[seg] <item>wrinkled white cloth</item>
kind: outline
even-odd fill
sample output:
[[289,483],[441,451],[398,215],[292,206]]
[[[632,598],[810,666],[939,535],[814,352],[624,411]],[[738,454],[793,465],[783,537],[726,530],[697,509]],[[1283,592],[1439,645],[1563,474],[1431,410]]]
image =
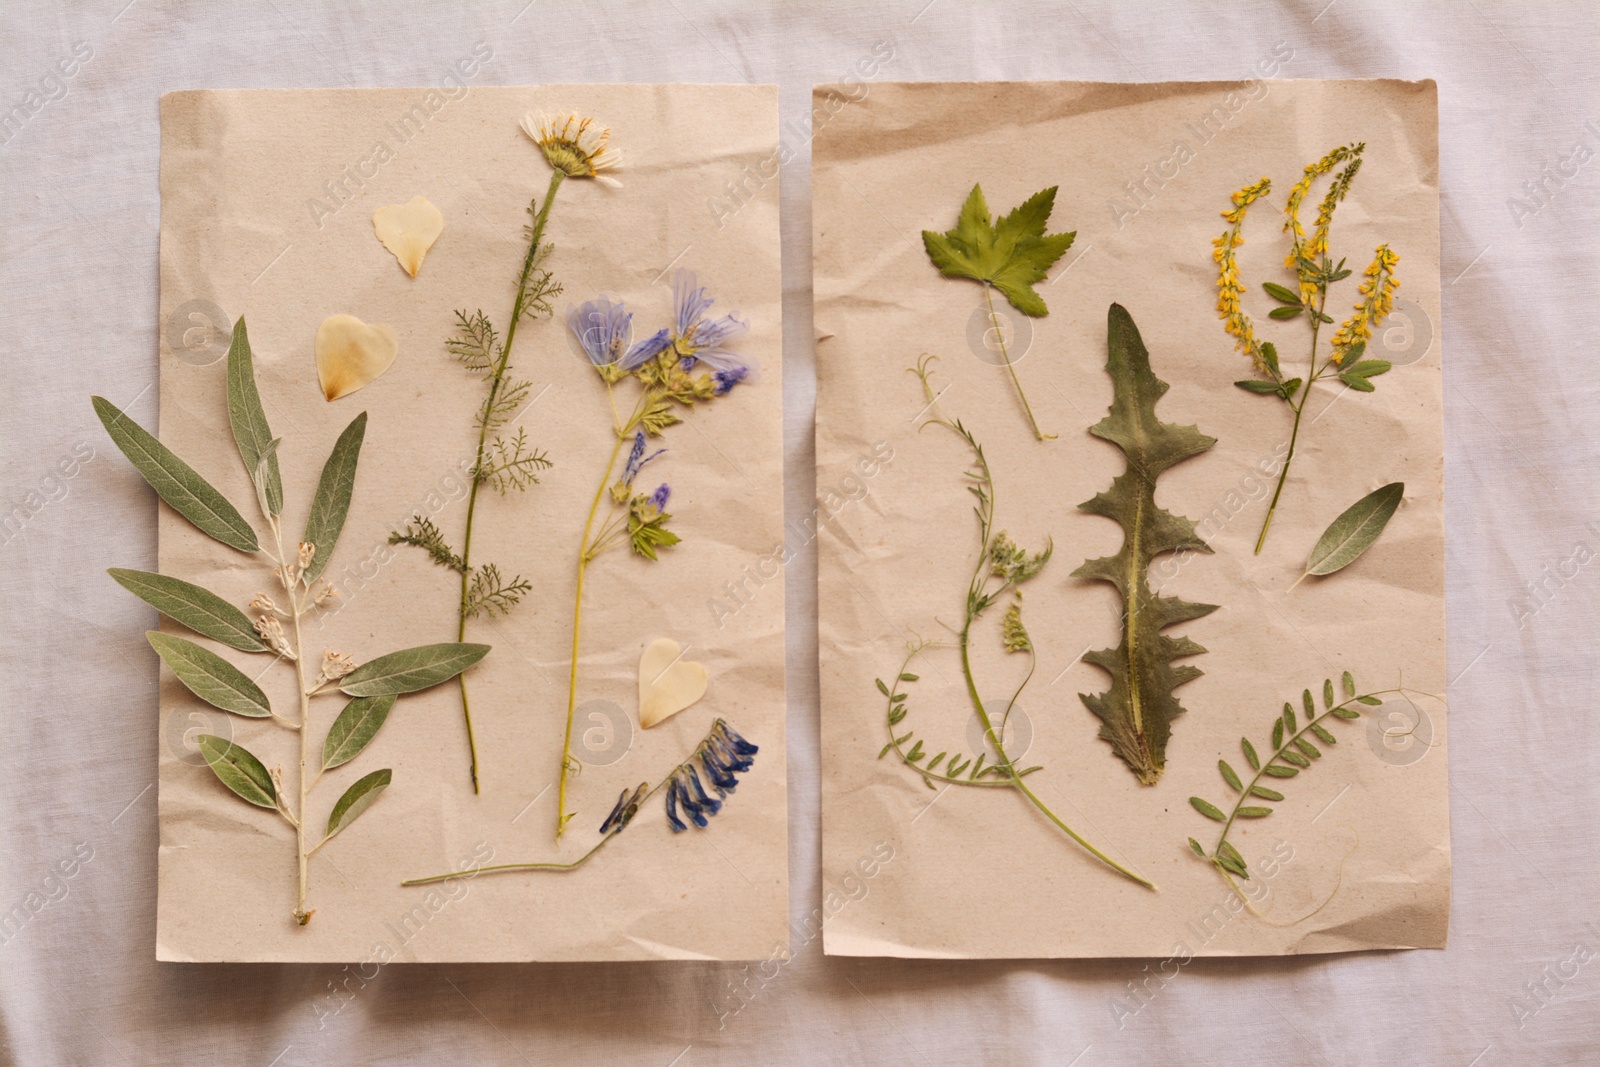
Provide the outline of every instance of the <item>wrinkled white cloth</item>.
[[[819,3],[583,5],[550,2],[189,5],[161,0],[9,0],[0,10],[0,593],[4,598],[0,768],[0,1061],[20,1064],[625,1063],[646,1065],[976,1062],[1043,1064],[1579,1064],[1600,1060],[1600,795],[1595,593],[1600,587],[1600,408],[1594,320],[1600,260],[1600,81],[1593,58],[1600,8],[1575,2],[1126,4],[1106,1],[971,6],[944,0],[838,7]],[[154,962],[156,662],[140,635],[154,616],[104,578],[104,567],[154,565],[155,500],[105,438],[86,399],[98,392],[148,423],[155,413],[159,93],[187,87],[435,85],[477,44],[492,49],[483,84],[626,80],[779,82],[788,160],[783,166],[787,507],[791,518],[810,515],[814,378],[810,339],[809,88],[814,81],[970,79],[1184,80],[1249,77],[1261,57],[1288,46],[1282,77],[1435,77],[1440,85],[1444,314],[1447,418],[1454,899],[1449,950],[1274,960],[1203,960],[1157,976],[1157,961],[982,963],[824,959],[819,942],[815,553],[810,545],[788,569],[793,960],[760,964],[392,966],[158,965]]]

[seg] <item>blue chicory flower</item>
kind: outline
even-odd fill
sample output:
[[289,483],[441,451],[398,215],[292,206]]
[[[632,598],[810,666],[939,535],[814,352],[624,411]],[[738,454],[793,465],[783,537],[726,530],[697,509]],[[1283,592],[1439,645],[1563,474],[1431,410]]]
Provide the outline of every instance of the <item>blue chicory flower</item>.
[[671,345],[671,338],[665,329],[638,343],[630,345],[632,333],[632,315],[621,302],[613,302],[608,297],[602,296],[569,310],[567,322],[587,358],[598,368],[613,367],[625,374],[636,369]]
[[672,343],[680,358],[680,368],[689,370],[698,362],[704,362],[714,371],[731,376],[726,379],[719,377],[717,395],[723,395],[750,374],[749,361],[726,346],[747,332],[749,324],[732,314],[709,320],[705,315],[715,301],[698,285],[695,273],[680,268],[674,279],[675,331]]

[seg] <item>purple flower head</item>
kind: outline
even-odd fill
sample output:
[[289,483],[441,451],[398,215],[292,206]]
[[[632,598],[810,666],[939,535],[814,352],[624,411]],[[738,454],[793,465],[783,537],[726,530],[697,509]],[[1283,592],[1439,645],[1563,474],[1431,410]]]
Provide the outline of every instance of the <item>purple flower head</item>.
[[750,370],[749,361],[727,347],[729,343],[744,335],[748,329],[748,323],[731,314],[713,319],[706,318],[706,314],[714,302],[698,284],[695,273],[680,268],[674,279],[675,325],[674,346],[680,357],[680,366],[687,371],[698,362],[704,362],[715,371],[735,372],[747,377]]
[[749,367],[738,366],[723,370],[715,370],[712,375],[715,384],[714,393],[718,396],[725,395],[732,390],[734,386],[746,380],[749,375]]
[[658,449],[649,455],[645,455],[646,439],[646,434],[642,431],[636,431],[633,445],[623,473],[622,481],[624,485],[631,487],[635,477],[646,464],[663,453],[666,449]]
[[659,512],[664,512],[671,495],[671,490],[668,484],[662,483],[650,497],[650,504]]
[[621,302],[613,302],[607,297],[601,296],[568,311],[567,323],[587,358],[598,368],[615,368],[622,373],[632,372],[671,344],[667,331],[663,330],[636,344],[630,344],[632,315]]

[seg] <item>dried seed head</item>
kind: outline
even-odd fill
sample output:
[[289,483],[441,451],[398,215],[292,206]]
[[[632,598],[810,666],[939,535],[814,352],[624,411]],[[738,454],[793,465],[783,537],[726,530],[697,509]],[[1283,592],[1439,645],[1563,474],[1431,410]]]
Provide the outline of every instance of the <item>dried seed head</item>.
[[321,607],[332,601],[339,599],[340,593],[330,584],[324,582],[319,585],[313,599],[314,606]]
[[341,653],[329,650],[323,652],[321,672],[322,676],[329,681],[336,681],[346,676],[356,669],[357,665],[353,659]]
[[266,594],[259,591],[249,603],[250,608],[268,613],[276,613],[278,610],[273,600]]
[[275,615],[261,615],[254,621],[254,628],[263,641],[276,653],[292,661],[298,658],[289,645],[281,624]]

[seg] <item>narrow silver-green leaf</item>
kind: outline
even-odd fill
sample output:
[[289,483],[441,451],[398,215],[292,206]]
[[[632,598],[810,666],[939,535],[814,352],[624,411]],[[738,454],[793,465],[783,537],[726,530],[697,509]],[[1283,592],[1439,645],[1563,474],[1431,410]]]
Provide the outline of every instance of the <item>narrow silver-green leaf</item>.
[[1336,518],[1316,543],[1308,560],[1305,574],[1321,576],[1331,574],[1350,564],[1367,550],[1381,533],[1399,505],[1404,493],[1404,483],[1390,483],[1367,495]]
[[277,457],[255,379],[252,354],[248,340],[245,321],[242,316],[234,325],[227,359],[229,416],[234,438],[246,469],[256,483],[270,514],[276,516],[282,511],[283,490]]
[[124,588],[169,617],[200,634],[241,651],[264,652],[268,649],[258,638],[248,617],[241,611],[219,596],[197,585],[172,577],[132,569],[112,568],[107,573]]
[[1225,760],[1218,760],[1218,767],[1226,783],[1237,792],[1244,793],[1244,787],[1238,775]]
[[1190,801],[1191,805],[1203,815],[1215,821],[1226,822],[1226,817],[1220,809],[1201,798],[1191,796]]
[[164,501],[206,534],[229,546],[245,552],[256,552],[260,548],[254,530],[233,505],[192,468],[116,407],[102,397],[94,396],[92,402],[98,416],[115,444]]
[[348,702],[330,728],[323,747],[322,765],[325,770],[342,765],[355,757],[373,738],[388,716],[398,698],[394,694],[384,696],[355,698]]
[[199,750],[219,780],[234,793],[253,805],[276,810],[276,790],[271,776],[259,760],[242,747],[228,740],[212,735],[200,735],[197,740]]
[[155,631],[145,634],[150,644],[184,685],[201,699],[218,708],[248,717],[264,718],[271,714],[269,701],[263,691],[249,677],[218,655],[189,640]]
[[348,826],[362,813],[375,802],[390,783],[392,775],[391,769],[382,769],[370,773],[353,784],[337,801],[329,817],[326,838],[331,838]]
[[303,540],[316,546],[316,551],[306,573],[308,583],[318,578],[330,560],[348,513],[367,420],[366,412],[361,412],[346,428],[336,442],[324,467],[313,499]]
[[363,664],[340,681],[339,686],[344,693],[353,696],[376,696],[407,693],[427,688],[453,678],[482,659],[490,650],[490,646],[470,643],[442,643],[408,649],[382,656]]

